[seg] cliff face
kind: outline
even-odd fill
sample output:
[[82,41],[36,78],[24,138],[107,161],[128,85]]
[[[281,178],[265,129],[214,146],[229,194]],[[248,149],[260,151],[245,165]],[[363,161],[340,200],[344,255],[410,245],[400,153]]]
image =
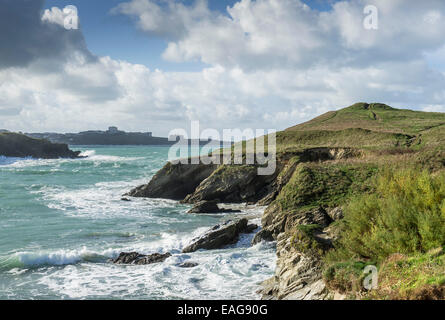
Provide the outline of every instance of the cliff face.
[[66,144],[55,144],[45,140],[31,138],[22,134],[12,133],[0,133],[0,155],[8,157],[29,157],[46,159],[67,158],[76,158],[79,156],[80,152],[71,151]]
[[167,163],[152,179],[147,185],[140,186],[132,190],[126,195],[134,197],[162,198],[174,200],[183,200],[185,197],[194,192],[197,187],[217,169],[217,165],[191,164],[175,164]]
[[256,176],[256,166],[214,165],[177,165],[167,164],[148,185],[136,188],[129,195],[168,198],[194,203],[204,200],[215,200],[219,202],[253,202],[268,206],[262,218],[262,229],[255,237],[253,242],[266,241],[277,241],[277,264],[275,276],[264,283],[260,292],[265,299],[324,299],[339,298],[338,294],[332,290],[323,275],[325,268],[325,256],[330,252],[341,235],[340,224],[343,218],[343,207],[354,197],[372,192],[371,182],[380,169],[395,165],[416,165],[433,170],[443,170],[445,166],[445,114],[418,112],[394,109],[385,105],[360,103],[341,110],[329,113],[304,124],[277,133],[277,171],[272,175],[264,177]]

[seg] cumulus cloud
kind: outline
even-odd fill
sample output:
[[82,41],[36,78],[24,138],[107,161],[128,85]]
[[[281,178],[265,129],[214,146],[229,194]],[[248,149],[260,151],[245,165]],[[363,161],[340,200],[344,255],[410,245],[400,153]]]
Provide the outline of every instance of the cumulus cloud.
[[206,0],[197,0],[191,6],[187,6],[179,2],[172,0],[165,0],[157,2],[153,1],[137,0],[122,3],[110,11],[115,14],[125,14],[136,18],[138,27],[142,30],[152,34],[177,38],[186,35],[187,29],[190,24],[195,24],[208,19],[212,16],[212,12],[208,8]]
[[[172,0],[168,0],[161,2],[153,0],[132,0],[117,7],[114,11],[137,17],[138,25],[144,31],[173,36],[163,56],[168,60],[183,61],[198,59],[211,65],[219,64],[230,67],[238,66],[244,69],[275,68],[280,67],[306,69],[314,65],[327,64],[333,67],[360,66],[381,62],[407,60],[418,58],[426,51],[438,49],[444,42],[441,30],[445,29],[445,19],[440,19],[445,12],[445,2],[438,0],[423,1],[408,1],[362,0],[336,2],[330,11],[322,12],[312,9],[300,0],[242,0],[227,8],[227,14],[211,14],[204,1],[197,1],[194,6],[187,7]],[[376,6],[380,15],[378,31],[364,29],[363,24],[364,16],[363,9],[369,5]]]
[[[9,50],[0,50],[0,127],[28,131],[73,131],[117,125],[127,130],[143,130],[150,126],[157,134],[166,135],[171,128],[186,127],[190,120],[200,120],[204,126],[218,129],[240,127],[283,129],[327,111],[346,106],[358,101],[383,102],[394,106],[426,110],[444,110],[445,87],[444,66],[445,39],[440,35],[444,27],[445,3],[441,1],[362,0],[336,2],[329,11],[320,12],[297,0],[240,0],[224,12],[216,12],[209,9],[207,2],[198,0],[188,5],[178,1],[135,0],[123,2],[113,10],[113,14],[124,14],[133,17],[138,28],[150,35],[162,36],[169,42],[162,57],[175,61],[199,60],[210,65],[199,72],[168,72],[105,57],[95,57],[87,50],[81,31],[62,29],[63,10],[55,8],[41,13],[41,1],[20,0],[22,5],[12,5],[10,15],[27,22],[18,29],[18,40],[0,32],[7,41]],[[366,30],[363,26],[363,8],[371,3],[379,9],[379,30]],[[32,28],[45,31],[37,36]],[[25,2],[31,10],[23,10]],[[47,38],[51,49],[45,47]],[[0,46],[7,47],[4,40]]]
[[17,67],[21,67],[26,66],[34,60],[41,58],[61,60],[65,60],[73,53],[80,52],[91,61],[94,57],[87,49],[82,33],[79,31],[67,31],[60,24],[56,23],[55,12],[45,12],[44,19],[39,15],[43,6],[44,0],[1,0],[0,21],[0,68]]

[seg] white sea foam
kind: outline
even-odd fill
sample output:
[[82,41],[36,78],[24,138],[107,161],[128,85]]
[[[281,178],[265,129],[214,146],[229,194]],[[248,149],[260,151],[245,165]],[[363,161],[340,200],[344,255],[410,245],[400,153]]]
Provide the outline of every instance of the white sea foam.
[[142,157],[125,157],[121,156],[105,155],[100,155],[96,154],[96,150],[85,150],[80,153],[81,158],[82,157],[86,157],[85,158],[81,160],[85,161],[106,162],[112,162],[133,161],[145,159]]
[[[239,242],[224,249],[182,254],[182,250],[194,238],[200,235],[217,223],[230,219],[245,217],[258,224],[264,208],[253,206],[225,204],[224,207],[243,210],[238,214],[206,215],[191,215],[185,214],[189,207],[170,200],[152,199],[133,199],[129,202],[121,201],[121,195],[136,186],[147,182],[150,178],[163,164],[162,154],[154,157],[151,149],[125,148],[112,148],[112,155],[101,155],[102,151],[98,146],[96,150],[84,150],[85,159],[77,160],[64,159],[48,160],[22,159],[0,159],[0,163],[10,163],[0,168],[2,172],[8,172],[10,182],[23,176],[29,181],[23,189],[28,196],[25,201],[36,209],[33,213],[5,211],[11,217],[2,223],[12,231],[19,223],[24,236],[33,236],[31,244],[18,239],[18,249],[12,246],[0,254],[0,271],[4,274],[5,288],[21,288],[4,290],[0,287],[0,298],[80,298],[171,299],[175,298],[190,299],[232,299],[259,298],[255,293],[258,283],[272,276],[275,265],[275,251],[269,244],[250,245],[253,235],[242,235]],[[119,256],[120,252],[133,251],[147,254],[169,252],[174,255],[162,263],[145,266],[130,266],[114,265],[106,260]],[[40,229],[46,232],[45,225],[48,221],[52,238],[59,236],[60,242],[54,243],[43,235],[35,233]],[[178,268],[178,264],[186,261],[199,263],[197,267],[188,269]],[[37,229],[33,228],[33,221],[40,224]],[[19,214],[30,221],[18,219]]]
[[83,260],[93,259],[96,257],[100,256],[100,254],[91,251],[84,247],[84,248],[77,250],[61,250],[50,252],[46,252],[42,251],[38,252],[19,252],[15,254],[15,255],[20,263],[27,267],[47,265],[62,265],[73,264],[79,262]]
[[33,166],[52,165],[57,161],[59,160],[51,159],[36,159],[29,157],[20,158],[12,157],[8,157],[0,156],[0,165],[8,166],[10,168],[23,168]]
[[[31,190],[31,193],[39,194],[42,200],[49,208],[59,210],[70,216],[79,217],[105,218],[128,217],[149,217],[150,210],[158,210],[161,208],[173,208],[177,207],[177,202],[163,199],[133,199],[129,202],[123,202],[121,199],[123,194],[135,186],[146,183],[148,179],[138,179],[132,181],[98,182],[93,187],[89,187],[82,189],[71,189],[61,186],[43,186],[35,190]],[[187,207],[182,205],[184,213]]]
[[[272,276],[275,263],[273,248],[260,244],[250,248],[239,248],[211,251],[203,251],[190,254],[176,254],[162,263],[145,266],[127,266],[107,264],[81,264],[81,266],[68,266],[46,275],[39,280],[39,284],[43,285],[55,294],[65,296],[69,298],[105,298],[116,297],[126,299],[138,298],[161,299],[256,299],[260,297],[254,292],[258,289],[259,283]],[[186,261],[196,262],[198,266],[189,269],[179,268],[178,264]]]
[[79,155],[79,156],[84,157],[90,157],[95,155],[96,153],[96,151],[94,150],[84,150],[86,151],[82,151]]
[[5,166],[10,165],[18,161],[22,161],[26,159],[24,158],[20,158],[10,157],[0,156],[0,166]]

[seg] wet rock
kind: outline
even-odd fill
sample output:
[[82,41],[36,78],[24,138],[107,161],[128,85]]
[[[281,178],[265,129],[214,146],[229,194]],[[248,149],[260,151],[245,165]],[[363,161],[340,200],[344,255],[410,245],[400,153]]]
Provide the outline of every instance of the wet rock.
[[255,235],[252,241],[252,245],[255,245],[263,241],[269,242],[274,241],[273,233],[271,230],[265,229],[263,229],[258,232]]
[[120,199],[122,200],[120,201],[130,202],[131,200],[131,199],[124,197]]
[[196,214],[205,213],[237,213],[241,212],[240,210],[236,210],[220,208],[217,201],[213,200],[214,201],[201,201],[195,204],[193,208],[187,212],[190,213],[198,213]]
[[161,253],[156,253],[149,255],[145,255],[135,252],[124,252],[120,253],[119,257],[111,261],[114,262],[112,263],[119,264],[144,265],[163,262],[172,255],[170,254],[172,253],[159,254]]
[[177,266],[181,268],[193,268],[199,265],[197,264],[199,263],[191,262],[186,262],[182,263],[178,265]]
[[243,230],[243,233],[249,234],[253,232],[258,229],[259,226],[255,224],[248,224],[244,232]]
[[217,201],[201,201],[197,203],[196,203],[193,208],[188,211],[188,213],[216,213],[220,212],[220,210],[217,204]]
[[244,218],[237,221],[230,220],[222,224],[216,226],[209,230],[201,236],[192,240],[192,242],[190,245],[183,249],[182,253],[187,253],[194,252],[201,249],[211,250],[212,249],[219,249],[227,245],[233,244],[237,242],[241,233],[245,233],[249,231],[252,227],[248,228],[248,220]]

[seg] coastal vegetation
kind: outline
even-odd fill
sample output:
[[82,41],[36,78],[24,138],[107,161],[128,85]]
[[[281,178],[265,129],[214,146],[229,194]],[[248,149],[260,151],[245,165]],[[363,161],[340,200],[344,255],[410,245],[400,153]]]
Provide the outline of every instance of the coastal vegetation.
[[[276,276],[264,283],[260,292],[265,297],[283,299],[328,299],[332,298],[371,299],[445,299],[445,252],[445,114],[396,109],[381,103],[358,103],[340,110],[329,112],[319,117],[276,134],[277,172],[268,179],[258,179],[252,166],[219,165],[211,168],[194,183],[193,190],[183,201],[194,204],[199,201],[240,202],[253,202],[267,206],[262,219],[262,230],[257,233],[253,242],[277,240],[277,258]],[[367,291],[363,286],[364,268],[369,265],[377,266],[379,281],[378,289]],[[144,187],[148,190],[157,190],[163,185],[158,183],[160,176]],[[176,182],[174,174],[167,179],[169,184]],[[248,143],[244,142],[242,150],[245,154]],[[180,176],[189,172],[182,167]]]
[[326,262],[325,279],[330,286],[351,294],[363,294],[360,285],[363,267],[368,264],[375,264],[379,267],[381,284],[380,295],[374,292],[365,295],[374,298],[411,298],[421,294],[434,293],[436,287],[445,286],[445,254],[443,250],[445,243],[445,172],[433,173],[413,168],[405,169],[386,169],[374,178],[372,191],[352,198],[346,205],[344,216],[337,227],[341,230],[342,237],[335,243],[335,249],[328,252],[325,258]]

